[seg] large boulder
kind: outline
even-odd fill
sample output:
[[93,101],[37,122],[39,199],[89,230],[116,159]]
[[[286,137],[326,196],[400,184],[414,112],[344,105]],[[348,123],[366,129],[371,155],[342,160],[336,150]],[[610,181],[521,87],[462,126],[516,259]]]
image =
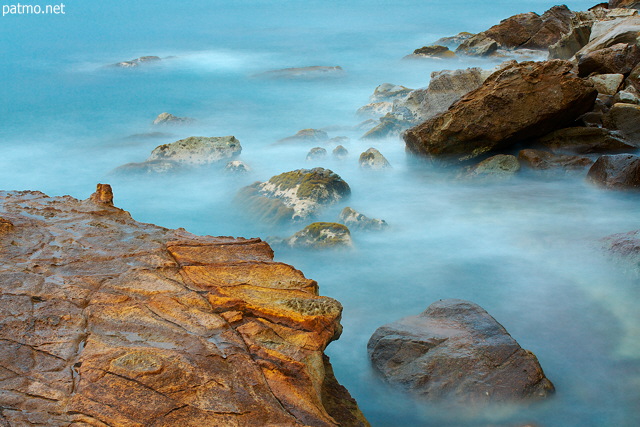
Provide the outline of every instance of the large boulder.
[[640,62],[640,48],[635,44],[619,43],[612,46],[578,56],[578,68],[580,76],[587,76],[593,73],[602,74],[621,74],[628,75]]
[[587,176],[590,181],[599,186],[610,189],[631,190],[640,190],[640,157],[635,155],[627,154],[620,154],[616,155],[605,155],[600,157],[593,165],[590,169]]
[[621,86],[624,79],[624,75],[620,74],[596,74],[591,76],[587,79],[592,83],[599,94],[611,96],[615,96]]
[[477,89],[467,94],[447,111],[405,132],[404,137],[408,150],[416,154],[460,162],[475,158],[489,152],[508,147],[517,142],[538,137],[568,125],[593,107],[597,94],[592,84],[575,76],[571,62],[559,60],[536,62],[527,62],[510,65],[494,73]]
[[387,381],[428,400],[452,399],[462,402],[475,404],[545,398],[554,391],[553,385],[545,376],[534,354],[522,348],[494,318],[478,305],[464,300],[448,299],[433,303],[420,315],[405,318],[378,328],[369,340],[368,351],[374,367]]
[[565,34],[555,43],[549,46],[549,59],[570,59],[588,43],[591,35],[591,24],[585,25],[574,26],[569,32]]
[[608,48],[620,43],[628,44],[632,45],[636,44],[640,31],[640,16],[630,16],[621,18],[599,21],[593,24],[589,43],[582,48],[576,55],[576,57],[582,56],[603,49]]
[[236,156],[240,154],[242,149],[240,142],[233,136],[226,136],[224,137],[191,137],[177,141],[173,143],[160,145],[152,151],[148,161],[171,161],[188,166],[206,165]]
[[273,261],[273,250],[262,240],[195,236],[182,229],[174,230],[137,222],[126,212],[113,206],[109,186],[101,186],[89,200],[79,201],[68,196],[51,198],[39,192],[0,192],[0,217],[14,225],[0,234],[0,356],[2,368],[0,426],[321,426],[325,427],[369,425],[346,390],[337,383],[323,349],[340,335],[341,304],[331,298],[319,296],[317,283],[289,265]]
[[335,203],[350,195],[350,187],[341,177],[330,170],[321,168],[301,169],[274,176],[268,182],[257,182],[240,190],[236,198],[239,203],[245,207],[249,215],[268,223],[277,223],[289,221],[299,221],[315,215],[322,207]]

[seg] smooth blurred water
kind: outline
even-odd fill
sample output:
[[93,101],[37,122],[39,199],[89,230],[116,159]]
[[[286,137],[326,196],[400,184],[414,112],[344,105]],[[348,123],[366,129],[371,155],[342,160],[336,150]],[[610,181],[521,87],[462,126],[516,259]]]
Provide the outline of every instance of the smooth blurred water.
[[[87,198],[98,182],[109,182],[114,188],[116,205],[130,211],[135,219],[202,234],[246,236],[288,236],[301,226],[273,228],[247,221],[231,200],[240,187],[288,170],[321,166],[334,170],[350,184],[353,194],[348,201],[325,211],[319,219],[333,221],[345,204],[391,224],[385,233],[353,233],[355,249],[328,253],[277,249],[276,258],[292,264],[320,283],[322,294],[337,298],[344,306],[344,335],[328,348],[338,378],[351,392],[374,426],[508,426],[533,422],[540,426],[636,426],[640,421],[638,278],[634,271],[602,254],[600,238],[640,228],[638,196],[600,191],[584,183],[584,173],[552,175],[524,174],[517,179],[497,183],[456,181],[448,173],[409,159],[400,140],[388,140],[373,144],[389,159],[394,168],[378,173],[358,169],[358,154],[373,145],[358,139],[363,132],[348,129],[360,121],[354,114],[378,84],[389,82],[412,87],[426,87],[431,71],[494,64],[465,60],[405,62],[401,57],[443,36],[480,31],[517,12],[543,12],[553,1],[270,1],[110,2],[71,0],[64,16],[8,16],[0,18],[0,102],[3,120],[0,126],[0,188],[10,190],[38,189],[49,194]],[[534,352],[557,389],[557,395],[543,404],[471,410],[417,402],[384,384],[371,372],[366,352],[368,337],[382,324],[419,313],[440,298],[466,298],[483,306],[526,348]],[[146,159],[153,147],[193,135],[212,136],[235,135],[243,145],[242,159],[254,169],[248,176],[229,176],[215,168],[168,176],[121,176],[110,173],[116,166]],[[308,127],[331,127],[330,136],[347,136],[350,156],[343,160],[305,161],[310,145],[272,146],[274,141]],[[264,80],[251,76],[274,68],[338,64],[346,70],[346,78],[320,81]],[[155,129],[150,122],[162,111],[198,119],[192,126]],[[144,55],[176,58],[130,71],[103,66]],[[574,10],[586,10],[592,2],[566,2]],[[160,130],[170,135],[154,138],[132,136]]]

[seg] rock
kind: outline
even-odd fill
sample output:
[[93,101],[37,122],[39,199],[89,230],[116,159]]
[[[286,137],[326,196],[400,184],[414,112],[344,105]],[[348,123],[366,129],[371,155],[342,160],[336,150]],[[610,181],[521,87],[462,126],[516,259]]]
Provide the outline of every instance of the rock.
[[359,156],[359,164],[361,168],[367,169],[378,170],[387,168],[391,167],[387,160],[377,149],[373,148],[369,148]]
[[466,40],[476,35],[468,32],[461,32],[454,36],[446,37],[440,39],[436,41],[433,45],[437,45],[449,47],[447,48],[451,49],[455,49]]
[[414,51],[413,54],[407,56],[404,58],[453,58],[457,55],[448,48],[449,47],[436,45],[432,45],[430,46],[425,46]]
[[631,71],[627,78],[627,82],[637,90],[635,91],[640,91],[640,64],[639,64]]
[[289,68],[268,71],[253,76],[258,78],[279,79],[306,80],[327,79],[342,78],[346,76],[345,71],[339,66],[311,66],[307,67]]
[[352,246],[352,240],[348,227],[342,224],[323,222],[315,222],[305,227],[304,229],[297,232],[292,236],[284,240],[285,245],[296,248],[317,249],[326,249],[342,247],[348,247]]
[[379,120],[372,119],[368,119],[358,124],[353,127],[353,130],[358,131],[368,131],[370,130],[379,124]]
[[349,207],[345,207],[341,212],[339,217],[339,221],[351,229],[355,229],[371,231],[379,231],[389,227],[386,221],[380,219],[370,218],[360,213]]
[[227,163],[225,167],[225,171],[233,173],[247,173],[251,171],[251,169],[247,164],[243,162],[238,160],[234,160]]
[[278,223],[292,220],[297,221],[311,217],[323,207],[337,202],[350,195],[350,186],[336,174],[330,170],[321,168],[315,168],[310,170],[302,169],[284,173],[273,177],[268,182],[257,182],[240,190],[236,200],[245,207],[249,214],[259,220],[270,223]]
[[185,165],[171,160],[152,160],[154,161],[137,162],[129,163],[116,168],[112,173],[121,174],[161,174],[181,172],[185,169]]
[[596,51],[610,47],[620,43],[633,45],[637,43],[638,34],[640,31],[640,16],[632,16],[630,17],[622,18],[610,20],[600,21],[593,24],[589,43],[576,53],[576,57],[580,57]]
[[366,132],[361,138],[365,140],[373,140],[396,137],[407,128],[411,126],[411,122],[402,119],[398,119],[396,115],[389,113],[379,119],[379,123],[374,127]]
[[640,106],[631,104],[621,103],[617,103],[612,106],[605,116],[604,121],[605,126],[610,129],[619,131],[625,138],[629,142],[635,146],[640,146]]
[[298,142],[311,143],[326,142],[329,138],[327,133],[324,131],[316,129],[304,129],[299,131],[294,135],[279,140],[278,143],[300,143]]
[[405,318],[378,328],[368,342],[368,352],[374,368],[389,382],[427,400],[453,399],[462,403],[471,404],[529,400],[545,398],[555,391],[552,383],[547,379],[534,354],[521,348],[502,326],[481,307],[471,302],[453,299],[434,302],[420,315]]
[[629,88],[624,90],[620,90],[619,92],[615,94],[614,99],[614,103],[619,103],[640,104],[640,95],[637,91],[633,86],[629,86]]
[[161,58],[157,56],[144,56],[128,61],[123,61],[112,65],[114,66],[124,68],[134,68],[149,63],[153,63],[157,62],[161,60]]
[[334,157],[341,158],[345,158],[347,155],[348,157],[348,151],[344,146],[340,145],[337,146],[337,147],[333,149],[332,153]]
[[540,16],[533,12],[516,15],[501,21],[501,23],[482,33],[486,36],[496,41],[501,47],[514,48],[546,49],[553,44],[559,41],[561,36],[569,32],[571,24],[572,12],[565,6],[555,6],[550,9]]
[[320,147],[313,147],[309,152],[306,157],[306,161],[320,159],[326,157],[327,153],[327,149]]
[[337,144],[348,143],[350,140],[350,138],[345,136],[336,136],[338,137],[334,137],[328,140],[328,143],[339,143]]
[[389,102],[406,97],[412,90],[412,89],[400,85],[396,85],[389,83],[384,83],[375,88],[373,95],[372,93],[369,99],[371,103]]
[[11,231],[15,228],[12,222],[4,218],[0,217],[0,234],[6,233]]
[[470,168],[466,175],[468,177],[482,177],[503,178],[515,175],[520,169],[520,165],[518,159],[512,155],[499,154],[488,158]]
[[618,154],[616,155],[604,155],[597,159],[589,171],[587,176],[590,181],[599,186],[610,189],[631,190],[636,190],[640,189],[640,157],[629,154]]
[[126,137],[127,140],[152,139],[161,138],[172,138],[176,135],[170,133],[162,132],[146,132],[148,133],[143,133],[133,134]]
[[223,137],[191,137],[174,142],[175,143],[161,145],[154,149],[149,157],[148,161],[162,160],[170,160],[187,166],[206,165],[225,159],[233,157],[240,154],[242,149],[239,141],[233,136],[227,136]]
[[361,117],[373,117],[378,118],[383,116],[391,112],[393,108],[393,102],[383,101],[385,102],[380,102],[372,103],[365,105],[359,108],[356,112],[357,115]]
[[186,117],[178,117],[173,115],[169,113],[164,112],[157,116],[157,118],[153,121],[153,125],[181,125],[190,123],[194,121],[193,119]]
[[559,60],[538,63],[528,62],[510,65],[494,73],[477,89],[467,94],[447,111],[405,132],[404,137],[408,150],[416,154],[458,162],[466,161],[496,150],[506,148],[519,141],[535,138],[568,125],[593,107],[597,94],[593,86],[573,74],[571,62]]
[[597,74],[589,77],[589,81],[591,81],[598,92],[598,93],[613,96],[617,93],[625,77],[621,74]]
[[569,32],[565,34],[555,43],[549,46],[549,59],[562,59],[566,60],[570,59],[579,51],[588,44],[591,33],[591,24],[589,25],[581,25],[573,27]]
[[630,232],[614,234],[603,239],[603,243],[605,244],[605,249],[625,260],[630,261],[634,264],[637,269],[640,265],[640,230],[636,230]]
[[602,74],[623,74],[627,75],[637,66],[640,61],[640,48],[634,44],[619,43],[612,46],[578,56],[578,68],[580,76],[587,76],[593,73]]
[[498,44],[496,41],[482,33],[479,33],[462,42],[455,51],[456,54],[459,54],[471,56],[489,56],[498,50]]
[[543,170],[559,168],[566,169],[583,169],[592,165],[593,161],[587,157],[558,154],[555,154],[545,151],[533,149],[523,149],[518,154],[518,159],[520,163],[533,169]]
[[0,192],[0,215],[16,225],[11,233],[0,235],[2,266],[0,273],[0,356],[2,360],[2,424],[16,426],[178,426],[279,426],[309,425],[329,427],[369,425],[346,390],[337,383],[323,349],[340,335],[341,304],[331,298],[319,296],[317,284],[289,265],[273,261],[273,250],[262,240],[195,236],[183,230],[173,230],[134,221],[126,211],[90,200],[79,201],[68,196],[51,198],[39,192]]
[[592,127],[570,127],[553,132],[539,139],[537,142],[542,146],[549,149],[555,153],[573,153],[580,154],[603,153],[617,152],[635,150],[635,147],[626,142],[620,135],[607,129]]
[[609,0],[609,8],[613,9],[614,8],[640,8],[640,1],[634,0]]
[[113,200],[113,194],[111,186],[108,184],[97,184],[96,192],[90,196],[90,200],[97,204],[112,206],[114,205]]

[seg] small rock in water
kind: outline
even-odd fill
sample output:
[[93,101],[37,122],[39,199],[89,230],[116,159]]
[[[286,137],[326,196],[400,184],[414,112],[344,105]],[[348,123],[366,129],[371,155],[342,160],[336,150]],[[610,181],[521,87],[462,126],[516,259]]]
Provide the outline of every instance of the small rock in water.
[[325,148],[319,147],[313,147],[309,152],[306,157],[306,161],[321,159],[327,156],[327,151]]
[[420,315],[405,318],[378,328],[369,340],[368,352],[374,368],[389,382],[428,400],[454,399],[463,403],[480,404],[545,398],[554,392],[553,384],[547,379],[534,354],[522,348],[496,320],[477,304],[465,300],[447,299],[433,303]]
[[456,57],[455,53],[451,51],[448,47],[444,46],[436,45],[429,46],[425,46],[414,51],[413,54],[406,56],[405,59],[422,58],[452,58]]
[[389,113],[393,110],[393,102],[384,101],[382,102],[370,103],[359,108],[355,113],[360,117],[373,117],[378,118],[383,116]]
[[296,248],[321,249],[326,249],[342,247],[348,247],[352,246],[352,240],[348,227],[342,224],[323,222],[316,222],[309,225],[283,241],[287,245]]
[[153,125],[178,125],[187,124],[193,122],[194,120],[190,118],[186,117],[178,117],[166,112],[164,112],[157,116],[155,120],[153,121]]
[[352,229],[356,229],[372,231],[379,231],[389,227],[385,220],[370,218],[360,213],[349,207],[345,207],[341,212],[339,217],[339,221]]
[[369,99],[371,103],[388,102],[392,102],[397,99],[400,99],[407,96],[413,89],[411,89],[401,85],[397,85],[389,83],[384,83],[375,88],[373,93]]
[[326,132],[321,130],[308,128],[298,131],[295,135],[284,138],[276,142],[281,143],[286,143],[307,142],[312,143],[325,142],[329,140],[329,136]]
[[454,36],[446,37],[440,39],[436,41],[433,45],[437,45],[444,46],[448,47],[450,49],[454,49],[458,47],[462,43],[476,34],[465,32],[461,32]]
[[138,67],[146,63],[150,63],[157,62],[161,60],[161,58],[157,56],[144,56],[128,61],[123,61],[112,65],[114,66],[124,68],[133,68]]
[[604,155],[597,159],[597,160],[590,169],[587,175],[588,180],[599,186],[609,189],[628,190],[640,190],[640,157],[635,155],[627,154],[620,154],[616,155]]
[[370,148],[364,152],[360,155],[359,160],[360,167],[366,169],[379,170],[391,167],[391,166],[387,160],[376,148]]
[[236,173],[246,173],[251,171],[251,169],[247,164],[243,162],[238,160],[233,160],[235,161],[231,161],[226,164],[225,169],[227,172]]
[[468,177],[484,177],[505,178],[515,175],[520,169],[520,165],[518,160],[515,156],[511,155],[498,154],[498,155],[493,156],[486,159],[469,169],[466,175]]
[[344,158],[348,155],[348,151],[344,146],[340,145],[339,145],[333,149],[332,154],[334,156],[338,158]]

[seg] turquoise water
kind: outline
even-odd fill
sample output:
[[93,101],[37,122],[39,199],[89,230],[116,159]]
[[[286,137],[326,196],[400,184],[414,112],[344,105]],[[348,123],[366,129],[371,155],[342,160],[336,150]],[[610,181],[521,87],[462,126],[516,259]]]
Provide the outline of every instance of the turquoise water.
[[[141,221],[213,235],[257,236],[288,235],[300,227],[272,228],[246,221],[230,200],[240,187],[295,168],[329,166],[349,183],[353,193],[347,204],[370,216],[386,219],[391,228],[383,233],[354,233],[354,250],[318,254],[276,249],[276,259],[293,264],[320,283],[322,294],[337,298],[344,304],[344,335],[327,349],[340,381],[351,391],[373,426],[508,426],[531,422],[541,426],[637,426],[640,399],[638,277],[633,271],[603,255],[599,240],[606,235],[640,228],[637,214],[640,204],[636,197],[599,191],[585,184],[582,175],[524,176],[508,182],[477,184],[452,180],[447,173],[407,159],[402,142],[394,139],[373,143],[392,163],[393,169],[376,174],[358,169],[357,155],[373,144],[358,140],[362,132],[349,129],[360,121],[354,114],[379,83],[390,82],[414,88],[427,86],[431,71],[493,64],[464,60],[409,62],[400,60],[416,48],[461,31],[478,32],[517,12],[543,11],[554,4],[548,1],[494,2],[446,1],[196,1],[176,3],[74,0],[65,3],[66,15],[0,17],[0,100],[3,120],[0,126],[0,188],[10,190],[38,189],[49,194],[86,198],[100,181],[113,185],[116,203]],[[558,394],[543,404],[473,410],[416,402],[381,382],[370,370],[366,353],[366,340],[380,325],[421,311],[440,298],[466,298],[483,306],[526,348],[535,352]],[[242,159],[254,169],[248,176],[230,177],[215,169],[171,176],[118,176],[110,172],[124,163],[144,160],[155,146],[193,135],[214,136],[235,135],[243,145]],[[329,136],[349,136],[347,159],[307,162],[304,157],[311,146],[272,147],[273,142],[308,127],[330,127]],[[273,69],[314,65],[342,66],[347,74],[342,80],[288,81],[251,78],[255,74]],[[192,126],[160,129],[170,135],[153,138],[132,136],[154,131],[151,121],[162,111],[198,119]],[[103,66],[145,55],[175,57],[134,71]],[[320,220],[335,220],[342,205],[326,210]],[[592,2],[566,2],[572,10],[585,10]]]

